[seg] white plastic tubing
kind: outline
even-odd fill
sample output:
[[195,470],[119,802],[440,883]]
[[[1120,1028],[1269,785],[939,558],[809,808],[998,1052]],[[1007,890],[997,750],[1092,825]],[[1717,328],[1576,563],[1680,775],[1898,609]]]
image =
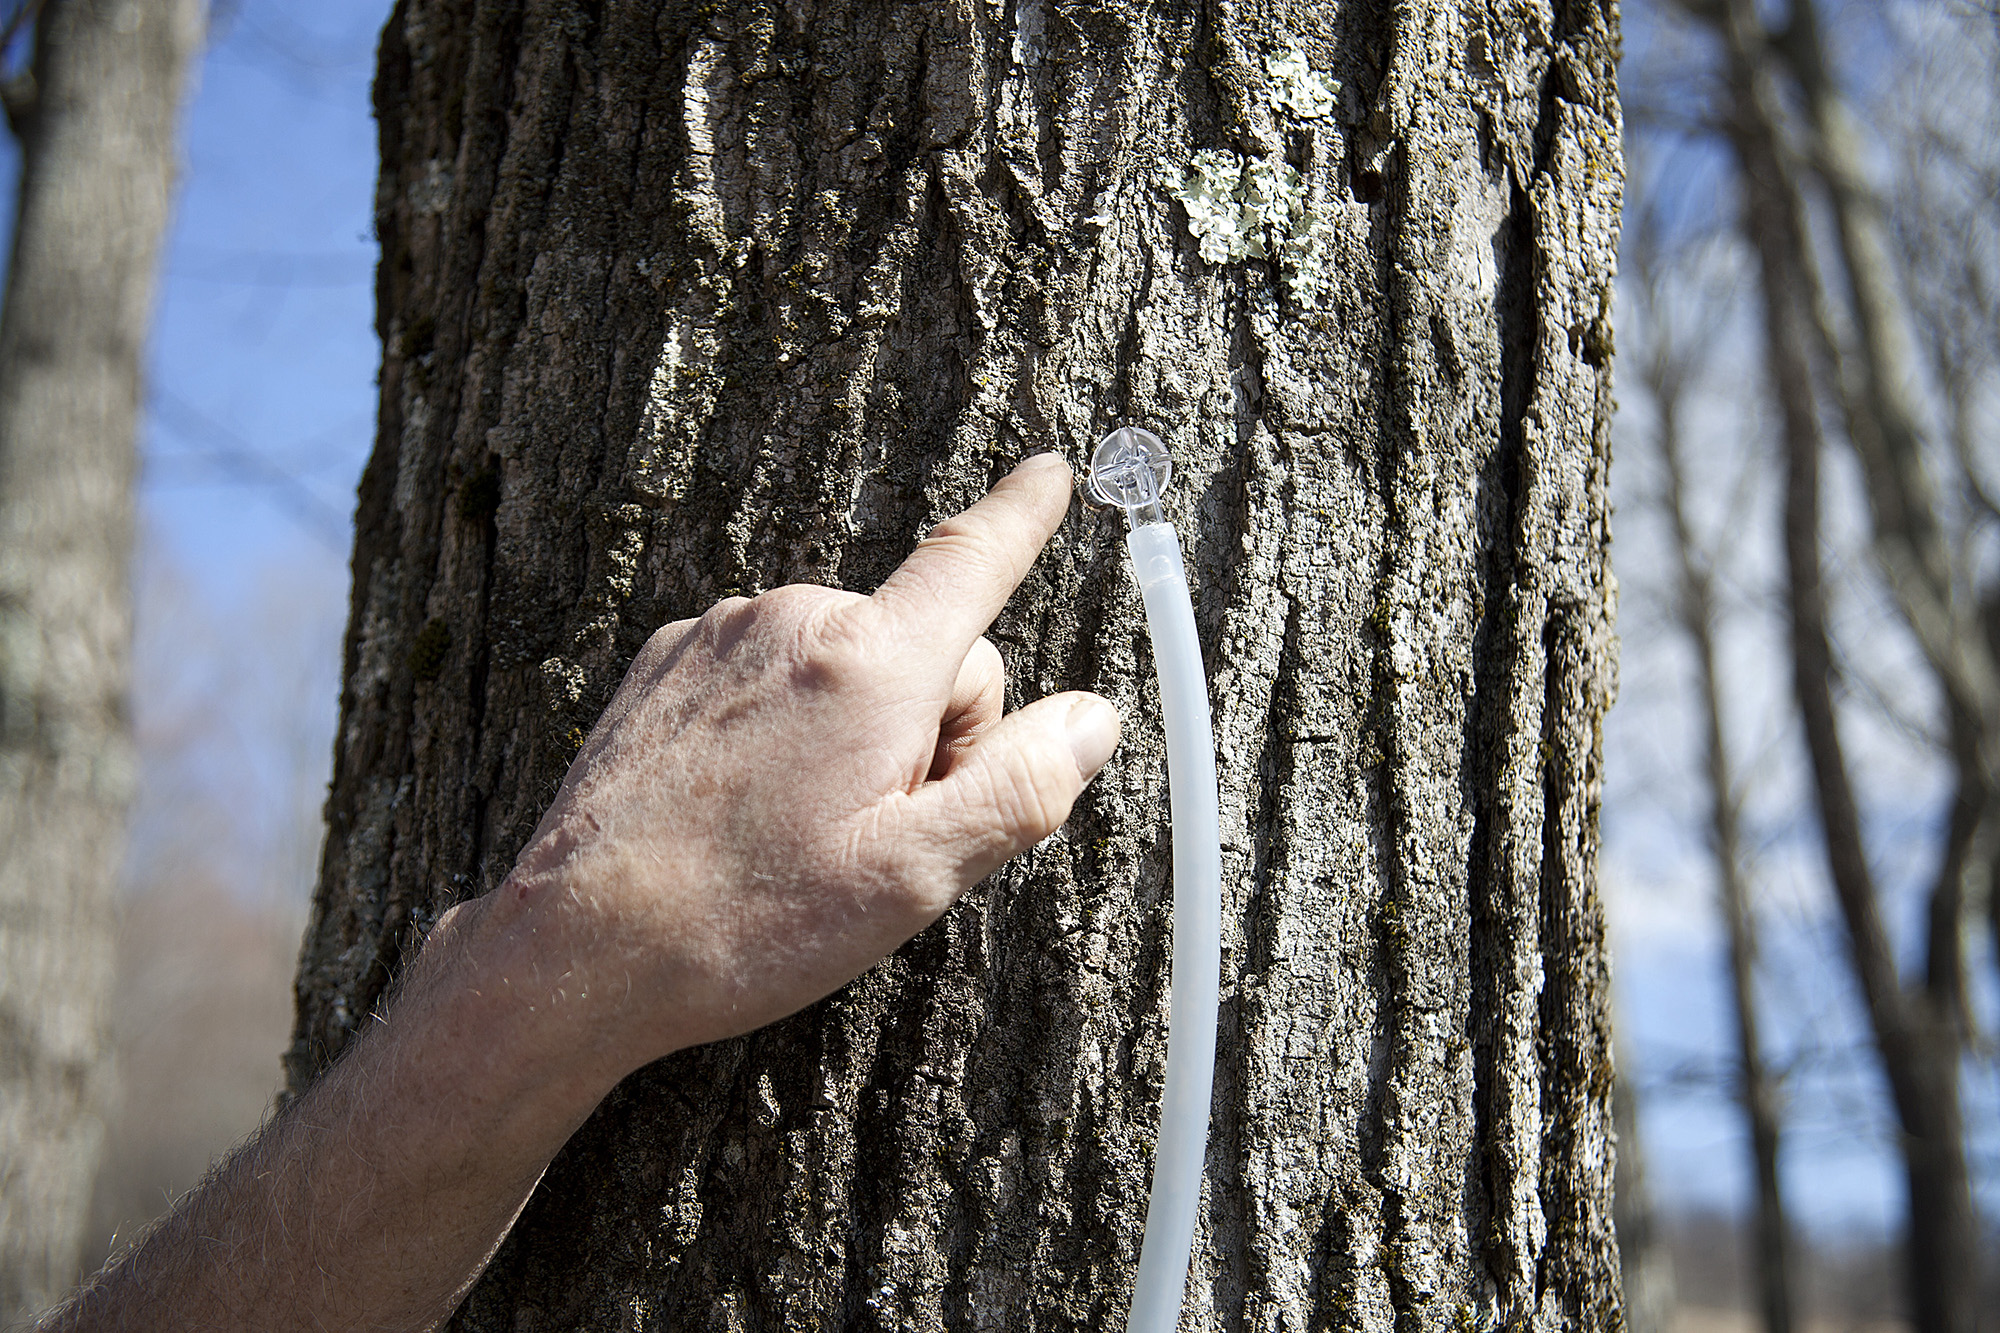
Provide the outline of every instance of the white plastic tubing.
[[1173,1333],[1181,1312],[1202,1184],[1214,1064],[1220,959],[1220,865],[1218,796],[1207,685],[1178,535],[1171,523],[1151,522],[1132,527],[1126,540],[1144,602],[1162,698],[1172,825],[1174,916],[1168,1058],[1153,1177],[1136,1290],[1128,1324],[1129,1333]]

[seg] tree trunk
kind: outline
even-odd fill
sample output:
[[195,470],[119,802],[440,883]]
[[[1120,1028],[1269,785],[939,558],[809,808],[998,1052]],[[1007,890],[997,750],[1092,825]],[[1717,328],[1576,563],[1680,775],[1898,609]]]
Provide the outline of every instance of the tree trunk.
[[[1813,311],[1825,303],[1814,279],[1802,191],[1778,129],[1777,92],[1763,63],[1761,22],[1749,0],[1733,0],[1725,16],[1732,140],[1744,195],[1742,225],[1757,256],[1768,376],[1779,415],[1785,474],[1784,543],[1793,687],[1811,772],[1828,875],[1845,924],[1851,963],[1897,1115],[1907,1189],[1906,1278],[1910,1317],[1917,1333],[1976,1333],[1982,1264],[1978,1214],[1974,1209],[1958,1083],[1964,1041],[1956,1002],[1962,920],[1955,897],[1948,912],[1931,912],[1933,930],[1947,929],[1952,938],[1930,940],[1929,986],[1905,986],[1899,973],[1866,849],[1861,811],[1840,732],[1829,602],[1821,558],[1820,471],[1823,441],[1810,354]],[[1957,892],[1949,874],[1942,891]]]
[[174,166],[174,131],[184,76],[202,29],[200,0],[49,0],[40,13],[30,73],[6,88],[5,101],[23,147],[16,230],[0,325],[0,1327],[59,1297],[74,1279],[101,1134],[98,1110],[106,1073],[113,886],[123,850],[123,819],[131,778],[127,716],[134,447],[140,367]]
[[1614,1085],[1614,1121],[1618,1138],[1615,1178],[1616,1227],[1624,1302],[1625,1327],[1631,1333],[1671,1333],[1677,1298],[1673,1258],[1656,1213],[1646,1179],[1638,1119],[1639,1097],[1631,1076],[1630,1050],[1619,1052],[1625,1058]]
[[[1114,423],[1150,424],[1176,452],[1166,507],[1185,535],[1216,713],[1224,824],[1224,1009],[1204,1212],[1187,1328],[1619,1327],[1606,959],[1595,877],[1600,725],[1614,677],[1607,525],[1609,303],[1622,175],[1611,6],[1534,4],[1504,21],[1473,5],[1264,12],[1245,5],[602,3],[574,0],[401,0],[382,40],[379,328],[385,345],[378,445],[363,479],[329,844],[301,966],[294,1088],[337,1055],[443,909],[500,881],[630,657],[655,625],[790,580],[871,589],[924,531],[1028,451],[1056,447],[1077,463]],[[562,1154],[456,1322],[461,1329],[1115,1328],[1123,1319],[1137,1257],[1164,1052],[1170,869],[1153,673],[1117,515],[1077,510],[994,628],[1017,703],[1061,686],[1102,690],[1128,717],[1126,746],[1059,835],[994,875],[934,928],[831,999],[753,1036],[684,1053],[629,1078]],[[1307,189],[1282,262],[1200,258],[1183,173],[1204,149],[1296,164]],[[1282,61],[1292,50],[1340,82],[1323,114]]]
[[1713,564],[1701,553],[1691,522],[1681,435],[1679,378],[1660,369],[1645,375],[1658,418],[1657,434],[1665,480],[1664,508],[1672,534],[1677,566],[1675,616],[1694,653],[1703,729],[1703,757],[1710,809],[1709,832],[1727,938],[1731,1001],[1736,1023],[1736,1095],[1744,1115],[1755,1187],[1754,1251],[1759,1302],[1765,1333],[1792,1333],[1794,1305],[1790,1235],[1780,1178],[1781,1118],[1777,1083],[1765,1060],[1756,982],[1757,930],[1738,819],[1737,785],[1724,714],[1724,692],[1717,640],[1721,627]]

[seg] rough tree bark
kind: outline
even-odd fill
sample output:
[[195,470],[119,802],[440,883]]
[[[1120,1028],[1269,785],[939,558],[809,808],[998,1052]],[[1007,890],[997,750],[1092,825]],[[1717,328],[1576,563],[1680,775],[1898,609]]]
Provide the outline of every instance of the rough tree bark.
[[[1614,682],[1607,521],[1609,304],[1622,174],[1610,4],[1444,5],[1142,4],[401,0],[380,50],[381,427],[363,483],[329,841],[299,979],[295,1088],[338,1054],[443,908],[500,881],[591,721],[650,628],[727,596],[800,579],[870,589],[926,528],[1031,449],[1060,448],[1075,462],[1116,422],[1151,424],[1177,452],[1168,505],[1187,535],[1218,724],[1225,835],[1224,1015],[1206,1202],[1187,1327],[1618,1327],[1606,959],[1595,877],[1600,722]],[[1164,1049],[1168,882],[1162,761],[1144,630],[1115,515],[1077,510],[995,628],[1018,701],[1064,685],[1105,691],[1127,714],[1127,744],[1062,833],[993,877],[935,927],[829,1001],[752,1037],[685,1053],[633,1076],[567,1147],[457,1320],[457,1328],[1112,1328],[1122,1320],[1136,1257]],[[1176,194],[1197,150],[1296,164],[1320,230],[1324,304],[1266,260],[1205,263]],[[1277,102],[1290,52],[1341,81],[1324,116]]]
[[39,8],[32,65],[3,95],[23,150],[14,242],[0,322],[0,1327],[55,1299],[73,1282],[101,1136],[98,1112],[108,1050],[112,898],[130,779],[126,706],[134,437],[143,346],[174,167],[174,130],[185,72],[201,35],[201,0],[49,0]]

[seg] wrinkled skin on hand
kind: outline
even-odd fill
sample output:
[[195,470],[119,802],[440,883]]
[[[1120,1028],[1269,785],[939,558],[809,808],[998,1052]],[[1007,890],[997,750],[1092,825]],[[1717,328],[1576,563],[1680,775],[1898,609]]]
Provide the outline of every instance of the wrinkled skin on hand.
[[939,526],[873,597],[802,585],[720,603],[698,619],[663,626],[638,655],[509,878],[465,921],[457,908],[438,929],[498,950],[505,987],[531,1008],[550,1006],[568,1058],[590,1058],[614,1077],[673,1050],[755,1029],[829,994],[925,927],[1002,861],[1052,833],[1118,741],[1116,712],[1095,694],[1059,693],[1002,717],[1004,674],[999,652],[982,635],[1060,521],[1071,493],[1068,469],[1046,455],[1023,464],[978,505]]

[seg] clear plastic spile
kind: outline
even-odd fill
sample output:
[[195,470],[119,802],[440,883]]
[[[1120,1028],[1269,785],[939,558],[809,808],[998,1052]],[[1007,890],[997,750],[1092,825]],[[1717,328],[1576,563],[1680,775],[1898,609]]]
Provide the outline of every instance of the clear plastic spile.
[[1105,436],[1091,457],[1090,487],[1099,500],[1124,508],[1130,525],[1126,543],[1143,600],[1159,682],[1170,803],[1174,906],[1167,1062],[1144,1236],[1127,1333],[1173,1333],[1179,1323],[1199,1213],[1212,1091],[1220,976],[1220,873],[1219,806],[1208,688],[1179,536],[1163,516],[1159,498],[1173,471],[1163,440],[1146,429],[1126,426]]
[[1172,473],[1172,461],[1164,442],[1155,434],[1142,428],[1125,426],[1111,432],[1101,440],[1092,457],[1090,475],[1091,490],[1100,500],[1124,508],[1131,528],[1164,521],[1159,499]]

